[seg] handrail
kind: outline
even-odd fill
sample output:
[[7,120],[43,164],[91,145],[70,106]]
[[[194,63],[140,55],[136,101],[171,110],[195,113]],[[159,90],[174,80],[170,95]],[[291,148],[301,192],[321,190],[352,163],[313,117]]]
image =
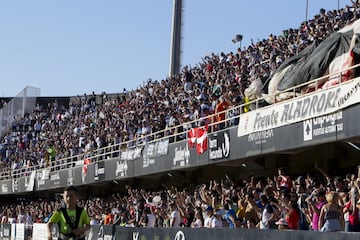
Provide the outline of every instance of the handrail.
[[[297,97],[296,90],[311,84],[315,84],[315,91],[317,90],[319,81],[340,74],[339,81],[337,84],[341,84],[342,72],[354,69],[360,66],[360,64],[358,64],[332,74],[328,74],[319,78],[306,82],[276,93],[250,101],[246,103],[235,106],[232,106],[232,108],[197,119],[190,121],[181,123],[181,124],[171,127],[131,140],[97,149],[92,151],[60,159],[55,159],[55,164],[47,167],[50,171],[71,168],[77,165],[83,166],[83,161],[89,157],[90,162],[95,162],[104,161],[109,158],[120,156],[122,151],[136,147],[141,147],[148,144],[163,140],[170,139],[174,142],[184,140],[187,138],[187,133],[190,128],[180,132],[176,131],[184,125],[195,127],[200,127],[201,123],[209,119],[212,120],[219,114],[224,114],[228,117],[221,121],[211,121],[208,125],[209,132],[217,131],[217,127],[220,123],[224,123],[227,128],[237,125],[228,124],[237,120],[243,112],[242,110],[245,106],[249,106],[250,104],[254,104],[256,110],[259,108],[259,102],[270,96],[271,97],[275,97],[283,93],[293,92],[292,99]],[[0,172],[0,181],[5,179],[16,178],[23,176],[29,176],[33,170],[45,169],[43,166],[37,165],[38,166],[33,166],[27,169],[26,168],[4,171]],[[232,112],[236,114],[229,114]],[[335,87],[336,85],[330,87]],[[168,133],[173,133],[169,135]]]

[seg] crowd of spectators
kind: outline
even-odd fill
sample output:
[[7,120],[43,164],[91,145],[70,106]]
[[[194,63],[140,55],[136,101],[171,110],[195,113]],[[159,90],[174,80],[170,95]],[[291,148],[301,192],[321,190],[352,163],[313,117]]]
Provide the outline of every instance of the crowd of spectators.
[[[316,173],[300,176],[292,177],[287,174],[286,169],[282,168],[272,177],[251,177],[240,179],[234,179],[226,175],[223,179],[213,180],[197,186],[179,189],[173,186],[168,188],[152,190],[138,189],[127,186],[123,193],[115,192],[110,196],[101,196],[87,195],[80,198],[78,204],[87,210],[91,219],[91,225],[105,225],[112,224],[127,227],[169,227],[208,228],[245,228],[326,231],[337,231],[356,232],[360,231],[359,212],[360,204],[359,197],[360,175],[360,165],[357,173],[353,173],[343,177],[337,176],[331,177],[315,164]],[[45,199],[19,199],[10,203],[1,203],[1,223],[24,223],[30,226],[34,223],[46,223],[53,212],[63,206],[62,197],[58,196]]]
[[[301,23],[300,27],[286,29],[278,36],[271,33],[267,39],[260,40],[243,49],[239,49],[235,52],[215,54],[210,54],[204,57],[201,62],[194,67],[185,66],[180,74],[160,81],[150,79],[136,89],[131,91],[124,89],[115,97],[111,97],[105,93],[101,94],[101,101],[96,100],[100,97],[94,93],[72,98],[69,107],[59,106],[56,100],[48,106],[39,106],[30,113],[20,118],[14,117],[11,122],[11,130],[2,137],[0,147],[0,163],[2,175],[12,175],[30,170],[35,166],[39,168],[66,163],[73,160],[73,156],[80,154],[90,154],[97,149],[126,142],[126,147],[131,147],[153,139],[179,133],[190,128],[195,124],[207,124],[236,116],[241,111],[249,111],[248,106],[241,109],[235,107],[252,99],[256,95],[247,93],[251,84],[260,84],[271,75],[284,60],[295,55],[315,41],[322,41],[332,33],[359,18],[360,10],[355,1],[353,5],[337,10],[327,11],[323,9],[312,19]],[[223,128],[237,123],[236,118],[215,126],[219,128]],[[236,109],[225,114],[218,114],[227,109]],[[176,139],[184,139],[187,135],[178,135]],[[214,113],[219,115],[211,118],[206,117]],[[190,121],[195,121],[199,119],[203,120],[189,124]]]
[[[30,113],[21,118],[13,118],[9,132],[1,139],[0,152],[1,172],[23,172],[36,166],[40,168],[62,163],[66,163],[78,154],[90,154],[94,151],[110,145],[120,145],[125,142],[128,148],[153,139],[171,135],[193,127],[188,123],[243,103],[248,99],[247,90],[250,85],[268,78],[275,69],[286,59],[297,54],[316,40],[321,41],[347,24],[359,18],[360,9],[355,2],[353,7],[349,6],[339,10],[327,11],[323,9],[313,19],[303,22],[299,28],[286,28],[280,36],[270,34],[268,38],[254,42],[245,49],[239,49],[234,53],[208,54],[196,67],[185,66],[180,74],[160,81],[149,80],[135,90],[129,91],[125,89],[114,98],[104,93],[100,97],[94,93],[72,98],[69,107],[59,106],[57,102],[45,107],[38,106]],[[164,227],[210,227],[249,228],[272,229],[271,228],[334,231],[359,231],[359,176],[355,174],[343,177],[330,177],[324,173],[322,177],[306,176],[299,176],[292,180],[282,169],[272,178],[251,178],[235,181],[228,176],[221,180],[213,180],[198,186],[184,189],[172,188],[152,191],[128,187],[126,194],[115,193],[111,196],[87,196],[78,202],[89,211],[92,224],[115,224],[123,226]],[[11,203],[1,202],[1,223],[23,223],[30,225],[35,222],[46,222],[53,211],[62,206],[61,198],[55,199],[16,200]],[[205,119],[198,124],[204,124],[214,121],[221,121],[230,116],[219,114],[213,119]],[[219,129],[237,122],[231,120]],[[179,135],[180,140],[186,136]]]

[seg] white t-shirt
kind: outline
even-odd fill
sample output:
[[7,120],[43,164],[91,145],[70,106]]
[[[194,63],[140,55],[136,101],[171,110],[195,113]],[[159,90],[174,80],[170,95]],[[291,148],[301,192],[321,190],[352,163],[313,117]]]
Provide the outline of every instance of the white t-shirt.
[[172,212],[170,218],[170,223],[174,222],[173,225],[173,227],[180,227],[180,223],[181,223],[179,211],[176,209],[173,211]]
[[147,227],[155,227],[156,221],[156,216],[155,218],[154,214],[147,214],[148,221],[147,224],[146,228]]
[[215,217],[216,216],[207,217],[209,216],[207,216],[204,221],[204,227],[207,228],[212,228],[212,224],[213,220]]
[[194,223],[193,221],[192,228],[199,228],[204,227],[202,225],[202,221],[200,219],[196,219],[196,220]]

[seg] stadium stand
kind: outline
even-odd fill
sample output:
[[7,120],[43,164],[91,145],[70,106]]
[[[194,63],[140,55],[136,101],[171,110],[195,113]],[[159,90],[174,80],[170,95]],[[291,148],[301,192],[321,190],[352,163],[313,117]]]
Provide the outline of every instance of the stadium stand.
[[[325,41],[333,33],[356,21],[359,17],[360,8],[347,6],[343,9],[330,11],[321,10],[315,18],[302,23],[298,29],[288,28],[279,37],[270,33],[269,38],[252,44],[245,50],[240,49],[235,53],[209,54],[194,68],[184,67],[181,74],[159,81],[148,80],[144,85],[135,90],[112,95],[104,93],[72,97],[66,105],[55,101],[39,105],[31,112],[20,118],[14,117],[9,130],[2,138],[0,152],[1,180],[19,181],[23,177],[29,177],[34,171],[53,172],[83,166],[82,171],[85,176],[88,164],[118,157],[121,151],[149,145],[154,141],[166,139],[173,143],[191,139],[190,131],[197,128],[197,138],[204,127],[210,134],[238,126],[239,115],[269,104],[264,101],[256,101],[262,96],[264,85],[281,65],[315,42]],[[118,184],[116,178],[105,191],[89,193],[90,188],[100,188],[106,185],[84,186],[83,196],[79,204],[88,210],[92,225],[114,225],[138,227],[149,227],[150,221],[157,227],[170,227],[175,220],[178,227],[197,228],[241,228],[309,230],[359,232],[360,228],[358,211],[360,173],[359,168],[341,175],[331,175],[315,162],[312,174],[304,173],[291,176],[287,169],[280,168],[274,175],[237,177],[235,173],[231,176],[220,173],[200,178],[195,182],[187,178],[187,186],[168,185],[165,181],[161,187],[142,184],[138,187],[135,179],[121,191],[109,191]],[[22,223],[29,227],[34,223],[46,223],[52,212],[62,205],[61,195],[55,195],[56,189],[51,196],[44,192],[37,195],[20,194],[2,197],[1,208],[1,224]],[[160,180],[168,180],[173,177],[170,172]]]

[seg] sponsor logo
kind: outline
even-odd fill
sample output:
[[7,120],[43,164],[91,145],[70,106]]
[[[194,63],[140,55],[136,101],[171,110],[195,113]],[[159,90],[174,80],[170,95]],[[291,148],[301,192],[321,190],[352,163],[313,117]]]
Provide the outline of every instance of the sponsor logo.
[[4,182],[1,186],[2,193],[8,193],[8,189],[9,191],[8,186],[6,183],[5,183]]
[[155,161],[156,157],[160,156],[167,155],[168,151],[169,140],[167,139],[165,140],[161,140],[155,143],[150,144],[146,144],[144,148],[143,155],[143,168],[146,168],[150,166],[151,165],[155,164]]
[[127,161],[126,161],[121,160],[116,162],[116,171],[115,173],[116,177],[123,177],[127,176],[128,166]]
[[121,152],[121,157],[119,157],[123,160],[133,160],[137,159],[141,157],[142,149],[141,147],[136,147],[138,148],[131,149],[127,149]]
[[189,165],[190,156],[190,152],[188,146],[188,144],[186,144],[185,147],[176,147],[175,150],[175,156],[173,160],[173,166],[184,166]]
[[156,152],[157,156],[166,155],[168,154],[168,149],[169,141],[167,138],[166,140],[162,140],[156,143],[157,148]]
[[50,174],[50,170],[46,169],[42,169],[44,170],[40,170],[36,172],[36,178],[37,186],[39,187],[43,185],[45,185],[45,180],[48,179],[49,179]]
[[308,141],[325,136],[332,135],[336,133],[337,132],[342,132],[344,127],[343,124],[344,124],[342,120],[343,118],[342,111],[340,111],[335,113],[326,115],[324,116],[318,117],[304,121],[303,124],[304,141]]
[[143,168],[146,168],[150,166],[151,165],[155,164],[155,159],[146,157],[147,156],[144,156],[143,161]]
[[209,142],[209,159],[212,160],[219,159],[228,158],[230,154],[230,136],[228,130],[224,132],[215,134],[210,137]]
[[184,233],[182,231],[178,231],[175,236],[174,239],[175,240],[186,240]]
[[266,143],[267,139],[270,139],[274,137],[274,133],[272,129],[268,130],[266,130],[249,134],[248,137],[248,142],[253,142],[257,145],[258,144],[262,144]]
[[50,179],[53,183],[54,185],[58,185],[62,184],[60,182],[60,172],[55,172],[50,174]]
[[132,239],[134,240],[138,240],[139,238],[139,232],[133,232],[132,235]]
[[104,174],[105,174],[104,162],[100,163],[95,163],[94,166],[94,171],[95,169],[94,176],[94,180],[97,180],[95,181],[102,179]]
[[154,144],[147,144],[144,149],[143,154],[143,168],[146,168],[150,166],[151,165],[155,164],[155,160],[154,157],[156,157],[156,145]]

